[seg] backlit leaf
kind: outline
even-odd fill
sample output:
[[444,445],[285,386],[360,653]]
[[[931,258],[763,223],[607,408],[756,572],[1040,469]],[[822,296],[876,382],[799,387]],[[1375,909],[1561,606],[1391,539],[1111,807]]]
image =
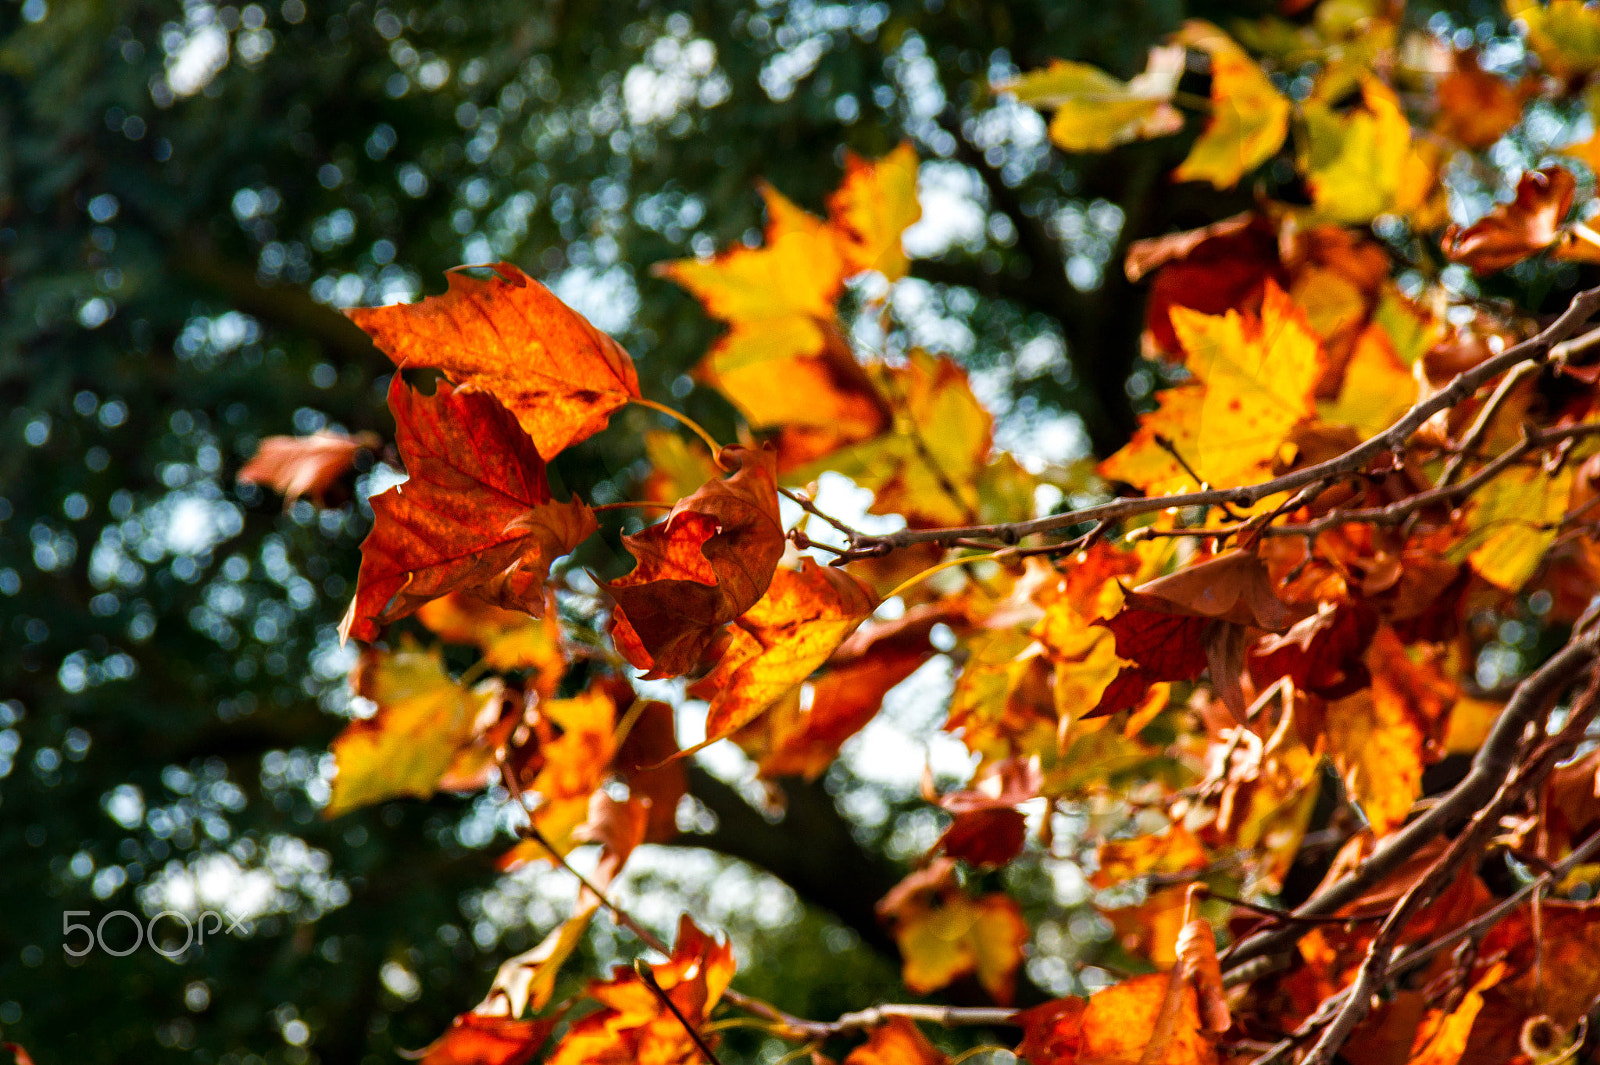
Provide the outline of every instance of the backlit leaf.
[[301,497],[308,497],[319,506],[326,505],[328,492],[349,472],[361,448],[374,449],[381,445],[379,438],[374,433],[361,433],[351,437],[328,429],[302,437],[270,436],[262,440],[254,455],[240,470],[237,476],[238,482],[265,485],[283,494],[286,506]]
[[367,648],[351,677],[354,693],[377,704],[377,711],[370,717],[353,721],[331,744],[337,768],[325,814],[332,818],[360,806],[400,796],[430,797],[460,748],[471,738],[475,715],[500,696],[498,682],[489,682],[469,692],[447,674],[438,649],[426,652],[409,647],[393,653]]
[[906,275],[910,264],[901,244],[901,233],[922,216],[917,197],[917,158],[911,143],[905,142],[881,159],[867,161],[851,153],[846,155],[844,181],[828,201],[828,211],[849,271],[876,270],[892,282]]
[[1217,27],[1198,20],[1187,23],[1174,40],[1207,53],[1211,61],[1211,113],[1204,130],[1172,177],[1177,181],[1205,180],[1222,189],[1231,188],[1246,174],[1276,154],[1287,134],[1291,105],[1249,55]]
[[804,557],[799,570],[777,569],[764,596],[731,626],[731,642],[711,673],[694,687],[694,694],[710,700],[706,725],[706,743],[724,738],[746,724],[800,684],[828,659],[844,640],[877,606],[878,599],[861,581],[841,569],[820,566]]
[[1411,147],[1410,125],[1393,91],[1374,77],[1362,80],[1363,107],[1348,113],[1337,112],[1319,100],[1308,101],[1303,107],[1307,136],[1301,162],[1310,188],[1317,217],[1343,224],[1360,224],[1393,209],[1402,188]]
[[1125,83],[1088,64],[1057,59],[1044,68],[998,88],[1013,93],[1021,103],[1055,112],[1048,129],[1052,142],[1067,151],[1098,152],[1126,142],[1175,133],[1183,127],[1182,115],[1170,103],[1183,69],[1183,50],[1168,47],[1151,49],[1146,71]]
[[540,616],[545,606],[544,582],[551,564],[597,529],[594,516],[581,501],[561,503],[552,500],[541,456],[511,413],[490,395],[453,389],[442,383],[432,398],[408,388],[396,374],[388,398],[396,419],[396,441],[410,478],[370,500],[376,523],[364,543],[355,596],[342,626],[342,635],[373,641],[383,625],[410,614],[425,603],[455,590],[466,592],[499,606]]
[[1464,263],[1480,274],[1495,273],[1554,245],[1560,236],[1560,228],[1573,202],[1576,179],[1560,166],[1525,172],[1518,183],[1514,199],[1510,202],[1495,205],[1485,217],[1465,228],[1452,225],[1443,237],[1443,248],[1451,260]]
[[904,1018],[892,1017],[869,1033],[867,1042],[853,1049],[844,1060],[843,1065],[946,1065],[950,1059],[931,1045],[913,1022]]
[[605,427],[611,413],[640,394],[632,361],[620,346],[511,263],[499,263],[493,268],[497,276],[483,280],[458,271],[450,272],[448,292],[413,304],[351,310],[346,312],[399,367],[437,367],[456,383],[492,393],[514,414],[545,460]]
[[601,584],[618,603],[613,633],[619,652],[651,678],[677,675],[693,671],[725,625],[753,606],[766,591],[785,546],[776,493],[775,455],[769,451],[729,446],[721,454],[735,472],[710,482],[675,505],[666,520],[622,540],[638,563],[625,577]]

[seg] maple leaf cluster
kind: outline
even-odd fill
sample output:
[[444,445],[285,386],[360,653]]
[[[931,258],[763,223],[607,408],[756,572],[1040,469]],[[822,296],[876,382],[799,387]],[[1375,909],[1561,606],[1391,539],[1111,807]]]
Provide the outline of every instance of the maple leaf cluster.
[[[1600,240],[1587,225],[1596,142],[1565,145],[1476,222],[1450,223],[1448,169],[1493,147],[1537,105],[1577,101],[1600,67],[1600,10],[1562,0],[1518,10],[1530,58],[1514,79],[1374,4],[1296,4],[1299,21],[1183,25],[1130,81],[1063,59],[996,89],[1050,114],[1049,138],[1065,152],[1101,152],[1138,139],[1193,137],[1170,180],[1232,188],[1256,176],[1256,207],[1197,229],[1132,244],[1123,268],[1148,290],[1145,348],[1170,378],[1121,450],[1064,472],[995,449],[994,423],[957,360],[913,347],[896,321],[893,293],[912,268],[900,238],[920,215],[913,147],[848,163],[821,216],[764,185],[764,243],[658,267],[726,328],[696,370],[743,418],[740,441],[719,446],[699,425],[643,396],[628,353],[510,263],[451,275],[449,291],[417,303],[349,312],[397,366],[388,394],[404,481],[371,499],[373,519],[343,634],[364,644],[351,684],[370,709],[336,740],[330,815],[394,797],[505,787],[526,825],[504,867],[600,848],[568,919],[534,949],[505,962],[487,997],[423,1053],[428,1062],[582,1061],[715,1061],[715,1009],[740,1011],[821,1056],[827,1039],[856,1039],[845,1065],[947,1062],[914,1021],[1013,1027],[1028,1064],[1330,1060],[1345,1047],[1392,1062],[1554,1061],[1581,1050],[1600,995],[1600,912],[1588,903],[1600,850],[1600,754],[1579,752],[1596,709],[1594,596],[1600,589],[1600,331],[1587,331],[1600,290],[1581,291],[1553,318],[1474,299],[1451,274],[1482,279],[1527,262],[1595,262]],[[668,946],[605,895],[636,847],[672,840],[686,783],[673,706],[637,695],[634,680],[685,677],[707,744],[731,740],[761,778],[820,775],[911,673],[943,654],[954,676],[943,727],[974,756],[971,779],[923,796],[949,819],[938,840],[876,908],[901,955],[908,995],[983,995],[994,1007],[886,1005],[829,1022],[800,1019],[736,991],[731,949],[686,917]],[[579,580],[573,561],[614,510],[554,496],[547,464],[631,404],[674,416],[693,435],[653,428],[640,495],[666,515],[619,539],[632,567],[609,579]],[[997,869],[1080,862],[1126,975],[1096,991],[1014,1008],[1040,910],[1003,891]],[[323,502],[374,439],[272,439],[241,476]],[[557,975],[603,907],[659,955],[552,1005]],[[1534,619],[1560,648],[1488,675],[1482,667],[1499,618]],[[818,503],[822,472],[849,477],[899,529],[870,535]],[[853,341],[856,319],[878,321],[891,341],[870,353]],[[1058,838],[1064,811],[1085,813],[1089,839]],[[475,647],[479,664],[452,675],[445,646]],[[1303,196],[1275,198],[1267,173],[1290,173]]]

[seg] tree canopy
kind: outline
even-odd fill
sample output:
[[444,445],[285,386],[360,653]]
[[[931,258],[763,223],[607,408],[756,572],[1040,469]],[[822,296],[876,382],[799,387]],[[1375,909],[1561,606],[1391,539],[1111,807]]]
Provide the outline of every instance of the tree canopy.
[[[0,459],[0,835],[9,912],[0,952],[0,1035],[42,1064],[166,1053],[199,1061],[724,1062],[942,1063],[975,1054],[1039,1065],[1241,1061],[1547,1062],[1592,1057],[1595,963],[1597,532],[1595,120],[1600,8],[1315,1],[1260,6],[1006,4],[244,5],[28,0],[1,13],[0,382],[11,402]],[[237,923],[196,945],[171,936],[210,909]]]

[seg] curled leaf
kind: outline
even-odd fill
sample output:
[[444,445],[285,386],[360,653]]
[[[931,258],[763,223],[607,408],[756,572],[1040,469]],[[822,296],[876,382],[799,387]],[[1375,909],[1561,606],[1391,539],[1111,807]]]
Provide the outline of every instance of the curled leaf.
[[695,670],[726,624],[750,609],[766,592],[786,545],[777,504],[775,457],[770,451],[731,446],[723,450],[724,461],[736,466],[731,477],[715,479],[675,505],[665,521],[623,539],[638,563],[625,577],[601,584],[618,603],[612,636],[621,655],[652,678],[680,675]]
[[1518,183],[1514,199],[1510,203],[1498,204],[1482,219],[1468,227],[1450,226],[1443,237],[1443,250],[1452,261],[1464,263],[1478,274],[1496,273],[1555,244],[1560,236],[1560,227],[1572,204],[1576,183],[1571,173],[1559,166],[1524,173]]
[[545,459],[604,428],[612,412],[640,394],[632,360],[619,345],[514,265],[502,262],[493,266],[496,276],[484,280],[452,270],[447,293],[412,304],[350,310],[345,313],[400,367],[437,367],[456,383],[494,394],[515,416]]
[[561,504],[552,499],[542,458],[513,415],[490,395],[454,389],[443,383],[431,398],[411,390],[395,375],[388,399],[396,419],[396,441],[410,478],[372,499],[375,526],[364,542],[355,596],[342,626],[342,636],[371,641],[383,625],[411,614],[426,602],[456,590],[467,592],[492,604],[540,616],[546,603],[543,584],[553,560],[568,552],[597,528],[592,512],[579,500]]

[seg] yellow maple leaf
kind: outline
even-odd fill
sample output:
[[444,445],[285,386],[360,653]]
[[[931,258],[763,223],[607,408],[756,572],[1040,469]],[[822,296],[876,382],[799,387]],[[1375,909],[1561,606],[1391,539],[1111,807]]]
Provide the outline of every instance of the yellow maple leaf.
[[1232,188],[1248,172],[1275,155],[1287,135],[1291,104],[1245,51],[1218,28],[1204,21],[1192,20],[1175,36],[1178,43],[1207,52],[1211,60],[1211,114],[1205,129],[1173,176],[1178,181],[1205,180],[1222,189]]
[[439,647],[425,652],[409,644],[396,653],[367,648],[353,676],[356,693],[378,704],[376,714],[347,725],[331,746],[337,768],[325,814],[331,818],[363,805],[401,796],[429,797],[461,748],[471,739],[475,717],[488,703],[499,698],[500,685],[490,680],[470,690],[461,686],[446,672]]
[[1513,0],[1507,5],[1511,15],[1527,27],[1526,39],[1529,47],[1539,58],[1544,67],[1559,76],[1576,79],[1600,69],[1600,11],[1579,0],[1550,0],[1548,4],[1530,0]]
[[1517,592],[1533,574],[1558,532],[1570,495],[1574,467],[1569,461],[1559,472],[1551,475],[1538,466],[1520,466],[1502,474],[1473,496],[1467,507],[1468,535],[1453,555],[1464,553],[1472,568],[1487,581],[1508,592]]
[[996,88],[1013,93],[1020,103],[1055,112],[1049,128],[1050,139],[1065,151],[1103,151],[1122,143],[1175,133],[1183,127],[1182,115],[1170,104],[1183,70],[1183,48],[1152,48],[1146,70],[1126,83],[1088,64],[1056,59],[1043,69]]
[[[977,484],[984,473],[992,442],[992,418],[973,393],[965,373],[953,360],[913,350],[905,367],[888,371],[882,390],[897,414],[892,431],[834,453],[825,466],[876,492],[872,514],[898,513],[935,525],[961,524],[977,517],[983,507]],[[815,476],[823,467],[800,471],[800,478]]]
[[1099,867],[1089,878],[1091,884],[1098,888],[1110,887],[1152,873],[1172,874],[1202,869],[1208,861],[1207,852],[1198,839],[1180,823],[1175,823],[1162,832],[1128,839],[1110,840],[1101,844],[1098,853]]
[[453,593],[425,604],[417,610],[418,620],[446,642],[477,645],[483,652],[485,663],[497,670],[529,669],[535,672],[537,690],[552,696],[566,670],[567,658],[562,643],[557,612],[548,606],[542,618],[502,608],[474,597]]
[[830,319],[846,272],[833,229],[826,223],[798,207],[771,186],[761,188],[769,216],[765,246],[757,248],[735,246],[708,260],[686,259],[659,264],[654,272],[674,280],[696,296],[709,314],[725,322],[753,322],[797,316]]
[[1310,100],[1302,107],[1307,136],[1300,163],[1312,193],[1313,213],[1318,219],[1346,224],[1363,224],[1378,215],[1396,209],[1411,154],[1411,127],[1393,90],[1374,77],[1362,79],[1363,108],[1342,114],[1320,100]]
[[1361,333],[1346,369],[1344,380],[1337,399],[1318,403],[1318,416],[1327,423],[1351,425],[1364,440],[1386,429],[1412,406],[1418,397],[1418,385],[1412,374],[1401,361],[1383,328],[1375,323]]
[[902,913],[895,927],[895,938],[903,957],[903,979],[908,989],[921,995],[944,987],[962,975],[974,972],[983,988],[998,1001],[1009,1001],[1015,973],[1030,932],[1014,900],[999,892],[976,899],[963,893],[951,893],[932,905],[917,905]]
[[829,215],[848,271],[876,270],[892,282],[906,276],[910,264],[902,246],[902,233],[922,216],[917,196],[918,157],[909,142],[904,142],[887,155],[873,162],[848,153],[844,181],[828,201]]
[[[1192,383],[1162,390],[1157,397],[1158,409],[1140,417],[1139,426],[1127,444],[1098,466],[1098,471],[1105,479],[1130,484],[1150,495],[1163,495],[1196,490],[1200,485],[1174,455],[1193,456],[1197,453],[1198,428],[1205,399],[1204,384]],[[1162,447],[1160,440],[1166,440],[1172,448]]]
[[1508,968],[1503,961],[1491,965],[1466,993],[1454,1010],[1448,1013],[1436,1011],[1430,1022],[1425,1022],[1417,1036],[1413,1054],[1407,1065],[1456,1065],[1466,1051],[1471,1030],[1484,1003],[1484,993],[1502,981]]
[[1291,428],[1314,413],[1313,391],[1322,368],[1318,340],[1290,298],[1269,281],[1266,288],[1260,320],[1247,319],[1232,310],[1221,316],[1208,316],[1181,306],[1172,309],[1172,323],[1189,357],[1189,365],[1205,387],[1189,460],[1213,487],[1230,488],[1254,482],[1268,475]]
[[1377,698],[1373,689],[1366,689],[1328,704],[1326,729],[1330,756],[1379,838],[1403,824],[1421,790],[1424,739],[1415,723],[1404,714],[1393,700]]

